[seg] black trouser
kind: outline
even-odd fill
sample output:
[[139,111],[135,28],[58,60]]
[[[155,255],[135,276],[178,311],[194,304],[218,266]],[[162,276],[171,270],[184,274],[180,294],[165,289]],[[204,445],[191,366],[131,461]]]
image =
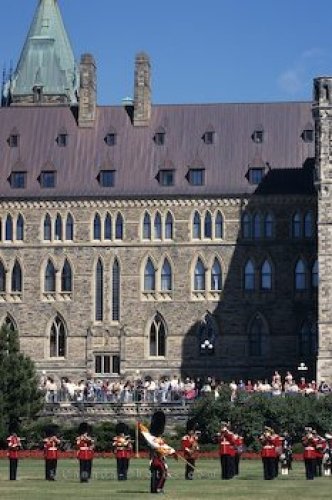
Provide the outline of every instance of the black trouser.
[[263,464],[264,480],[271,480],[275,478],[276,476],[276,459],[272,457],[263,457],[262,460]]
[[48,480],[55,480],[57,467],[57,460],[55,459],[45,459],[45,479]]
[[129,459],[127,458],[117,458],[117,474],[118,480],[127,480],[127,477],[129,465]]
[[240,456],[239,452],[238,454],[237,452],[234,458],[234,475],[239,475]]
[[322,476],[322,464],[323,458],[317,458],[316,461],[315,472],[315,476],[318,477]]
[[10,480],[16,480],[17,476],[18,459],[9,459],[9,476]]
[[187,460],[185,471],[185,479],[189,480],[193,479],[194,472],[195,468],[195,459],[186,457],[186,462]]
[[156,467],[152,465],[150,468],[151,474],[151,485],[150,489],[151,493],[158,493],[158,492],[163,490],[166,480],[167,475],[166,468],[162,467],[163,466]]
[[92,460],[81,460],[80,458],[79,462],[80,466],[80,482],[88,482],[91,477],[92,465]]
[[222,455],[220,456],[221,466],[221,478],[224,480],[232,479],[234,476],[234,457],[229,455]]
[[275,460],[275,477],[278,477],[279,471],[279,457],[276,457]]
[[305,464],[305,468],[306,478],[308,480],[313,480],[315,476],[316,466],[316,459],[306,459],[304,460]]

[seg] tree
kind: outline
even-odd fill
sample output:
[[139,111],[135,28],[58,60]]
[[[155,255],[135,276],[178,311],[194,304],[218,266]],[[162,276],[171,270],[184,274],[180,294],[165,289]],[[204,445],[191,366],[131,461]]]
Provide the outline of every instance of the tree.
[[4,439],[8,431],[8,425],[13,422],[17,423],[22,419],[29,419],[34,417],[42,407],[42,396],[38,388],[38,382],[35,369],[34,364],[30,358],[20,352],[19,343],[18,332],[14,330],[8,325],[3,325],[0,330],[0,440]]

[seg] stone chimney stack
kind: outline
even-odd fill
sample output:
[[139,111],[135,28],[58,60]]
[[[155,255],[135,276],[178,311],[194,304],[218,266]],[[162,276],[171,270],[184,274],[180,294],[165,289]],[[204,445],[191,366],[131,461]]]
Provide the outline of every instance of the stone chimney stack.
[[79,102],[79,113],[78,122],[80,127],[93,127],[96,113],[96,66],[94,58],[91,54],[83,54],[80,63],[80,79]]
[[151,113],[151,85],[150,64],[150,60],[148,55],[144,53],[140,53],[136,55],[135,68],[134,100],[134,111],[133,122],[134,126],[148,126],[150,121]]

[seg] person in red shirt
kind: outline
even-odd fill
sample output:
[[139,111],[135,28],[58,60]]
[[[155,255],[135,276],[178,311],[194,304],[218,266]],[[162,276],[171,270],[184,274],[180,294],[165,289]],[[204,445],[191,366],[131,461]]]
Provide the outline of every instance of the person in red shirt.
[[221,422],[220,427],[220,431],[217,436],[218,443],[219,447],[219,453],[221,464],[221,479],[226,480],[233,479],[235,472],[235,457],[236,453],[235,448],[235,439],[234,434],[230,431],[228,422]]
[[315,429],[311,432],[313,433],[316,450],[316,457],[315,472],[315,476],[320,477],[322,476],[322,469],[324,454],[327,444],[326,439],[319,435]]
[[242,454],[244,445],[244,438],[237,433],[234,433],[234,439],[233,441],[235,450],[234,467],[234,475],[239,475],[240,470],[239,470],[241,454]]
[[185,460],[186,460],[185,477],[186,480],[192,480],[193,478],[195,468],[195,464],[198,457],[199,448],[198,441],[200,434],[196,429],[196,423],[191,419],[187,421],[186,431],[187,431],[186,435],[182,437],[181,442],[181,446]]
[[129,430],[127,425],[121,422],[116,425],[116,431],[117,435],[113,439],[113,449],[116,457],[117,463],[117,477],[119,481],[123,480],[127,480],[128,470],[129,466],[129,462],[132,454],[132,441],[129,435]]
[[313,480],[315,476],[316,466],[316,462],[317,454],[315,437],[313,431],[312,427],[306,427],[305,430],[305,434],[302,439],[302,443],[304,448],[303,458],[304,458],[305,465],[306,479],[309,480]]
[[9,480],[17,480],[17,472],[19,455],[19,451],[21,448],[21,438],[17,436],[16,430],[17,432],[16,426],[12,425],[10,427],[10,435],[7,439],[7,443],[9,463]]
[[80,482],[88,482],[91,478],[92,466],[94,451],[94,441],[90,435],[91,431],[90,426],[84,422],[79,425],[79,431],[80,435],[76,438],[76,445],[78,449],[77,456],[79,463],[80,468],[79,472],[80,478]]
[[261,454],[263,464],[264,480],[272,480],[276,478],[277,472],[276,461],[278,456],[276,449],[276,441],[275,437],[276,435],[273,430],[269,427],[265,427],[263,432],[259,439],[262,445]]
[[50,426],[45,431],[46,437],[43,442],[44,444],[45,473],[45,479],[49,481],[55,481],[56,477],[57,466],[58,454],[58,448],[60,444],[60,441],[57,436],[55,427]]

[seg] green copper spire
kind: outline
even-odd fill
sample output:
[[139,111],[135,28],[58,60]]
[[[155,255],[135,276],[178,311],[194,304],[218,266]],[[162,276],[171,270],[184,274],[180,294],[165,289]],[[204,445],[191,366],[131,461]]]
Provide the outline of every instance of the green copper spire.
[[10,89],[13,102],[19,103],[34,102],[33,96],[37,88],[39,93],[42,97],[42,102],[51,103],[64,102],[77,103],[76,92],[78,85],[78,75],[72,50],[62,19],[57,0],[39,0],[39,2],[16,69],[12,80]]

